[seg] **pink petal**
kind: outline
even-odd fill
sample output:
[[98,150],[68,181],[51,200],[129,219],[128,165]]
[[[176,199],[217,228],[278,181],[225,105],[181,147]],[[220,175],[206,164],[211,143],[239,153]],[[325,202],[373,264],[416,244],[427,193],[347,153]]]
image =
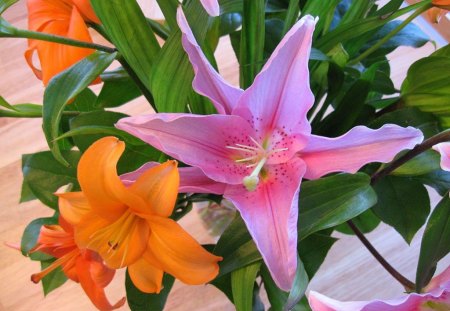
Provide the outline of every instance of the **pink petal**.
[[260,131],[263,136],[268,132],[277,129],[289,135],[296,134],[304,134],[308,136],[311,129],[306,114],[314,102],[314,98],[310,89],[308,63],[315,22],[314,18],[308,15],[297,22],[285,36],[273,53],[262,70],[256,77],[253,84],[244,92],[233,114],[241,115],[252,123],[256,129]]
[[251,170],[244,165],[236,163],[237,151],[227,148],[227,146],[234,146],[238,143],[246,145],[253,145],[249,137],[255,137],[254,131],[246,121],[238,116],[220,115],[211,115],[205,116],[186,114],[170,114],[161,113],[144,116],[139,116],[121,119],[115,126],[143,140],[156,148],[177,159],[189,165],[200,168],[208,177],[218,182],[237,184],[241,183],[243,177],[249,175]]
[[448,171],[450,171],[450,142],[444,142],[446,143],[441,143],[434,146],[433,149],[439,152],[441,156],[441,160],[440,164],[442,169]]
[[260,182],[255,191],[249,192],[242,186],[229,186],[226,190],[224,196],[232,202],[240,212],[274,280],[281,289],[290,290],[294,279],[297,263],[297,233],[298,199],[299,189],[302,177],[305,171],[305,165],[302,160],[296,158],[284,164],[267,166],[267,179]]
[[310,291],[308,298],[310,306],[313,311],[380,311],[378,310],[387,311],[402,311],[429,310],[425,308],[420,308],[426,306],[426,302],[433,302],[444,306],[450,303],[450,290],[439,289],[429,293],[421,294],[413,293],[397,299],[364,301],[355,301],[343,302],[335,300],[313,291]]
[[431,292],[432,291],[441,288],[450,291],[450,266],[438,275],[433,278],[425,288],[424,290],[427,291]]
[[223,79],[211,65],[205,56],[197,42],[191,30],[184,14],[181,8],[179,8],[177,14],[177,18],[179,26],[182,32],[182,43],[185,50],[189,57],[194,69],[195,75],[192,85],[196,92],[209,98],[213,103],[217,110],[221,114],[230,114],[237,102],[243,92],[242,90],[231,85]]
[[200,1],[205,9],[208,13],[210,15],[214,17],[220,15],[220,9],[219,5],[218,0],[200,0]]
[[397,153],[405,149],[411,149],[423,140],[423,135],[420,130],[410,127],[404,128],[396,125],[388,124],[376,130],[361,126],[357,126],[342,136],[335,138],[329,138],[312,135],[308,144],[305,149],[298,154],[307,163],[307,171],[304,178],[312,179],[316,179],[330,172],[344,172],[353,173],[357,171],[364,165],[371,162],[388,162],[392,160]]
[[[179,193],[200,193],[223,194],[225,190],[226,184],[216,182],[206,176],[199,168],[193,167],[180,167],[178,168],[180,175],[180,182]],[[136,179],[143,173],[149,169],[155,166],[161,164],[157,162],[148,162],[142,166],[138,169],[132,172],[124,174],[120,176],[123,183],[127,186],[133,184]]]

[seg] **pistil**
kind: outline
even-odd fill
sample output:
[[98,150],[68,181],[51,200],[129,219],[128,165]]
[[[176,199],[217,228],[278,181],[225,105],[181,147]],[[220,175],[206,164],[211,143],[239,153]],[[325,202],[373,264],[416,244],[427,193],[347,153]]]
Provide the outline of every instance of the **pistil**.
[[267,160],[267,157],[263,157],[257,164],[256,166],[250,175],[243,178],[243,184],[248,191],[254,191],[256,188],[259,182],[259,175],[264,165]]

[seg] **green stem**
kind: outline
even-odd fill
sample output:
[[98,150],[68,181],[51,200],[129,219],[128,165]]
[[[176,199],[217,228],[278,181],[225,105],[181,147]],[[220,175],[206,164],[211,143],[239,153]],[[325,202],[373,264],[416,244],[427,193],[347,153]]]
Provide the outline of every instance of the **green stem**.
[[418,16],[427,10],[431,7],[431,4],[429,4],[419,8],[399,25],[388,34],[380,40],[375,44],[361,54],[356,58],[348,62],[349,67],[358,63],[370,55],[377,50],[384,44],[403,29],[405,27]]
[[[20,111],[6,110],[0,109],[0,117],[19,118],[42,118],[42,111],[28,111],[30,112]],[[81,113],[80,112],[74,111],[65,111],[64,110],[63,115],[68,116],[77,116]]]
[[14,37],[32,39],[45,41],[57,43],[84,48],[88,48],[97,50],[109,53],[113,53],[117,51],[115,48],[111,48],[103,45],[92,43],[80,41],[61,36],[32,31],[20,29],[15,29],[11,35],[8,35],[8,37]]
[[153,96],[149,90],[142,82],[134,71],[131,67],[126,61],[123,57],[123,56],[119,54],[117,58],[117,59],[128,74],[130,77],[135,83],[154,110],[156,114],[158,111],[154,103],[154,99]]
[[404,286],[407,291],[411,291],[415,289],[415,284],[409,280],[400,273],[387,262],[384,258],[367,239],[364,235],[350,219],[347,223],[352,230],[358,238],[364,245],[374,257],[394,278]]
[[450,129],[440,133],[426,140],[402,156],[392,162],[391,163],[375,173],[371,177],[371,185],[375,184],[376,182],[389,174],[399,167],[415,157],[426,151],[431,148],[438,143],[450,141]]
[[[446,130],[426,140],[402,156],[371,176],[371,184],[374,184],[405,163],[437,144],[443,142],[450,141],[450,130]],[[346,222],[348,225],[359,239],[377,260],[392,276],[404,286],[407,291],[413,291],[416,287],[414,283],[410,281],[391,266],[375,248],[365,237],[364,235],[351,220]]]

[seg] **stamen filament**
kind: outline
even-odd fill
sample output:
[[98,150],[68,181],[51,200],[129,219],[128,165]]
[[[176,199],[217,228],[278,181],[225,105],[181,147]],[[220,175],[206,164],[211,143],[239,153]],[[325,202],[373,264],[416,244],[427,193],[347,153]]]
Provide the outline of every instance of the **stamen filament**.
[[252,152],[255,150],[250,149],[246,148],[248,149],[242,147],[226,146],[227,149],[230,149],[240,151],[248,152]]
[[56,260],[49,266],[40,272],[35,274],[32,274],[31,277],[32,282],[37,283],[54,270],[59,267],[65,265],[75,258],[79,255],[79,252],[77,248],[69,253],[61,257]]

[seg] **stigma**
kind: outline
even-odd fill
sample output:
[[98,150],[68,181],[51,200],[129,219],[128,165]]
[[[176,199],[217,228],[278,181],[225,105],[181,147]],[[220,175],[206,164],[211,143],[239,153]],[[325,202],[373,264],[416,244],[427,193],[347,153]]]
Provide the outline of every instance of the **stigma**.
[[235,160],[236,163],[240,163],[244,165],[248,168],[254,168],[250,175],[246,176],[242,179],[242,182],[247,191],[255,191],[260,181],[260,176],[263,168],[270,156],[271,156],[275,153],[285,151],[289,148],[270,149],[270,144],[266,140],[262,145],[252,137],[249,138],[255,146],[251,146],[239,144],[235,144],[234,146],[225,146],[229,149],[235,150],[241,153],[242,157]]

